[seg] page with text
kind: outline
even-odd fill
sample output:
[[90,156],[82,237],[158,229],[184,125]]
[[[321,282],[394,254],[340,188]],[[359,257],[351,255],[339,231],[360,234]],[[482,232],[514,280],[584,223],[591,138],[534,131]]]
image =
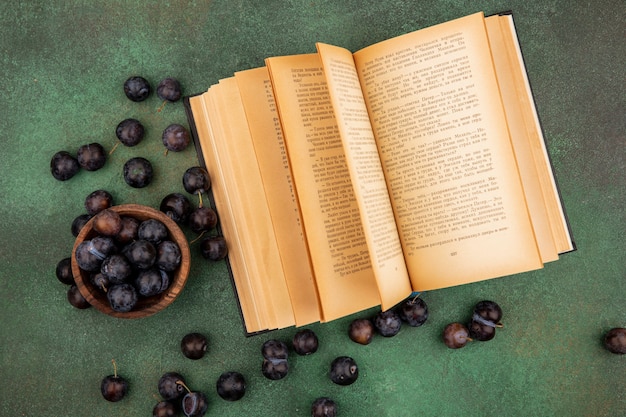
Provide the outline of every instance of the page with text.
[[297,327],[321,320],[320,307],[307,247],[299,208],[292,179],[268,70],[263,67],[235,73],[235,78],[238,84],[262,181],[277,242]]
[[363,226],[372,264],[378,285],[383,310],[393,307],[407,297],[412,291],[393,212],[377,148],[352,55],[348,50],[339,47],[318,43],[317,48],[322,61],[331,100],[343,145],[356,199],[359,206]]
[[329,97],[320,59],[316,53],[272,58],[266,60],[273,86],[275,98],[279,112],[290,165],[297,194],[321,303],[324,320],[331,320],[380,304],[380,299],[361,222],[358,206],[353,191],[342,145]]
[[353,53],[378,146],[411,279],[416,290],[424,290],[456,285],[541,268],[542,264],[527,208],[493,67],[483,14],[479,13],[381,42]]

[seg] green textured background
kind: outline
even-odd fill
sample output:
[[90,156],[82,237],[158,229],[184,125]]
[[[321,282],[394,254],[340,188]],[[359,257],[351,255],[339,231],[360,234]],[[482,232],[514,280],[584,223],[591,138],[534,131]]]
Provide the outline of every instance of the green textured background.
[[[342,416],[626,416],[626,356],[611,355],[601,347],[602,335],[612,326],[626,326],[625,168],[626,118],[626,4],[623,0],[577,1],[555,0],[434,1],[366,0],[250,1],[236,0],[148,2],[149,1],[7,1],[0,15],[0,199],[0,416],[150,416],[159,375],[167,371],[181,371],[192,388],[206,392],[210,402],[208,416],[307,416],[310,403],[318,396],[332,396],[337,402]],[[156,207],[166,193],[182,191],[182,172],[198,162],[193,148],[164,156],[159,133],[171,122],[187,123],[181,103],[169,104],[159,113],[156,95],[143,103],[131,103],[123,94],[122,85],[127,76],[142,75],[154,84],[168,75],[180,79],[186,94],[198,93],[235,71],[262,65],[266,56],[313,52],[315,41],[334,43],[355,50],[384,39],[481,10],[488,14],[513,9],[539,114],[579,250],[540,271],[423,294],[432,314],[423,328],[405,328],[393,339],[376,338],[369,347],[352,343],[345,334],[350,317],[327,324],[310,326],[320,336],[320,350],[311,357],[292,357],[290,374],[283,380],[270,382],[260,374],[260,346],[269,336],[288,341],[296,331],[289,329],[245,339],[224,263],[208,264],[193,246],[192,271],[186,288],[170,308],[152,317],[134,321],[114,320],[93,309],[76,310],[66,302],[66,287],[56,280],[55,263],[70,255],[73,242],[69,224],[84,211],[83,200],[93,189],[109,189],[117,203],[139,203]],[[114,127],[126,117],[136,117],[146,125],[147,137],[137,148],[118,147],[101,171],[82,172],[68,182],[55,181],[49,173],[50,158],[59,149],[74,152],[82,144],[99,141],[109,150],[115,143]],[[457,351],[446,349],[439,336],[447,322],[467,319],[474,302],[487,298],[502,304],[505,326],[490,343],[475,343]],[[121,166],[131,156],[146,156],[156,167],[155,182],[145,189],[131,189],[122,181]],[[248,379],[248,392],[240,402],[228,403],[217,396],[214,386],[220,372],[238,369]],[[104,401],[99,392],[100,379],[111,372],[112,357],[132,386],[127,398],[117,404]],[[350,387],[334,386],[326,376],[331,359],[340,355],[353,356],[360,366],[360,379]],[[179,339],[189,331],[205,332],[211,340],[208,355],[200,361],[185,360],[179,350]]]

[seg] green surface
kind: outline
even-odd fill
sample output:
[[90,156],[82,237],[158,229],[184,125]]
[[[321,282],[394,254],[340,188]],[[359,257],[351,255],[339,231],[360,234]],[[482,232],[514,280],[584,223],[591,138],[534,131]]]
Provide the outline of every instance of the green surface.
[[[260,1],[237,0],[148,2],[82,0],[70,2],[24,1],[7,3],[0,15],[0,83],[1,87],[0,218],[0,416],[150,416],[159,375],[167,371],[181,371],[192,388],[206,392],[211,416],[307,416],[310,403],[318,396],[331,396],[338,402],[341,416],[626,416],[626,356],[611,355],[600,346],[603,333],[613,326],[626,326],[625,169],[625,135],[626,3],[622,0],[588,2],[559,0],[459,1]],[[422,328],[404,328],[398,336],[363,346],[350,342],[345,332],[352,317],[313,327],[320,339],[320,350],[311,357],[292,357],[290,374],[283,380],[271,382],[260,374],[260,345],[270,336],[288,341],[295,332],[294,328],[245,339],[224,263],[205,263],[194,245],[191,275],[183,293],[165,312],[133,322],[109,318],[94,309],[76,310],[66,302],[66,288],[53,273],[57,262],[70,254],[73,241],[69,224],[82,212],[85,195],[100,187],[111,191],[117,203],[138,203],[156,207],[165,194],[180,191],[183,170],[198,163],[193,148],[164,156],[159,133],[171,122],[187,123],[181,103],[166,105],[161,112],[156,95],[142,103],[131,103],[121,92],[125,78],[141,74],[154,84],[166,76],[178,77],[186,93],[196,93],[235,71],[262,65],[267,56],[313,52],[316,40],[337,44],[355,50],[383,39],[482,10],[489,13],[513,9],[538,109],[578,248],[543,270],[424,294],[432,316]],[[135,148],[118,147],[100,172],[82,172],[68,182],[56,182],[49,173],[50,157],[58,150],[74,151],[82,144],[99,141],[109,150],[115,144],[115,126],[126,117],[138,117],[147,127],[147,138]],[[491,298],[503,306],[505,326],[490,343],[476,343],[458,351],[446,349],[439,336],[447,322],[467,319],[474,302]],[[121,166],[131,156],[147,156],[156,167],[155,182],[144,190],[131,189],[122,181]],[[248,392],[240,402],[228,403],[217,396],[214,385],[221,371],[240,370],[248,379]],[[127,398],[117,404],[105,402],[98,391],[101,378],[112,372],[112,357],[132,386]],[[326,376],[331,359],[340,355],[353,356],[360,366],[360,379],[350,387],[334,386]],[[207,357],[195,362],[183,358],[177,345],[188,331],[205,332],[211,340]]]

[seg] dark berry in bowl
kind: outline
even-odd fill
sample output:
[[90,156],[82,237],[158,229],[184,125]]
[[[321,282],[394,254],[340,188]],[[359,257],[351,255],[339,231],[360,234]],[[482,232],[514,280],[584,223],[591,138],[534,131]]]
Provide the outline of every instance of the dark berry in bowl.
[[57,263],[55,272],[57,278],[60,282],[64,284],[71,285],[75,284],[75,282],[71,266],[71,257],[63,258],[63,259]]
[[386,310],[378,313],[375,317],[373,322],[375,327],[379,334],[385,337],[390,337],[394,336],[400,332],[402,322],[400,318],[396,312],[392,310]]
[[182,180],[184,189],[191,194],[199,194],[206,193],[210,189],[211,185],[210,178],[208,172],[205,168],[199,166],[195,166],[187,169],[183,175],[183,179]]
[[181,193],[171,193],[163,198],[160,204],[160,210],[177,223],[185,223],[187,220],[192,209],[189,199]]
[[114,368],[114,374],[104,377],[101,382],[101,393],[104,398],[108,401],[115,402],[119,401],[124,398],[128,391],[129,386],[127,381],[122,377],[117,374],[117,367],[115,361],[112,361]]
[[134,282],[135,287],[139,295],[145,297],[151,297],[159,294],[166,290],[169,286],[169,277],[167,272],[159,270],[158,268],[153,268],[146,270],[140,270]]
[[[109,256],[115,253],[120,253],[126,257],[131,265],[132,273],[124,283],[133,286],[140,271],[154,268],[157,257],[157,250],[154,244],[139,237],[139,227],[137,227],[137,238],[127,243],[120,243],[118,239],[119,234],[114,238],[101,236],[93,229],[93,221],[88,222],[77,236],[72,253],[72,269],[78,288],[85,298],[98,310],[110,316],[121,318],[140,318],[149,316],[158,312],[165,308],[175,300],[184,287],[190,270],[190,257],[189,244],[185,235],[177,224],[160,211],[150,207],[132,204],[113,206],[109,209],[118,213],[121,218],[132,217],[140,223],[150,220],[157,220],[166,226],[165,238],[177,244],[181,253],[180,265],[173,272],[160,271],[154,282],[160,285],[162,291],[155,295],[147,297],[137,294],[137,304],[129,311],[124,312],[113,309],[107,296],[111,292],[111,288],[107,288],[108,292],[92,282],[91,278],[94,272],[100,272],[101,263]],[[103,242],[107,242],[109,249]]]
[[294,336],[292,340],[292,345],[295,352],[300,355],[309,355],[316,352],[319,346],[319,342],[316,333],[309,329],[304,329],[297,332]]
[[74,218],[71,225],[71,232],[74,237],[77,237],[80,232],[85,224],[90,220],[92,216],[88,214],[81,214]]
[[373,323],[369,319],[361,318],[359,319],[355,319],[350,323],[348,331],[349,338],[353,341],[360,344],[365,345],[369,344],[372,340],[375,331]]
[[422,325],[427,321],[429,313],[428,312],[428,308],[424,300],[418,297],[411,297],[400,304],[400,305],[397,311],[400,318],[410,326],[414,327],[418,327]]
[[162,140],[163,144],[167,150],[175,152],[180,152],[187,148],[191,140],[190,134],[187,129],[183,126],[179,124],[171,124],[164,130],[162,136]]
[[610,352],[616,354],[626,354],[626,328],[617,327],[609,330],[605,335],[603,340],[603,344],[606,349]]
[[196,233],[200,233],[211,230],[217,225],[217,215],[213,209],[204,205],[203,207],[199,207],[192,211],[189,217],[188,224],[191,230]]
[[176,372],[167,372],[161,376],[158,382],[157,388],[160,396],[165,400],[170,401],[182,398],[186,393],[185,385],[185,381],[183,377],[180,373]]
[[223,236],[213,236],[202,239],[200,245],[201,253],[203,257],[212,261],[217,261],[223,259],[227,256],[228,252],[226,241]]
[[111,284],[110,283],[107,277],[100,272],[95,272],[90,275],[90,280],[91,284],[103,292],[106,293]]
[[101,272],[108,280],[112,284],[119,284],[125,282],[130,276],[132,272],[132,268],[130,263],[124,255],[120,254],[113,254],[104,260],[101,266]]
[[140,143],[143,138],[145,133],[145,129],[143,125],[136,119],[132,118],[128,118],[119,123],[116,129],[116,135],[118,139],[122,144],[126,146],[131,147],[135,146]]
[[82,295],[78,289],[76,285],[71,285],[67,292],[67,298],[69,303],[73,306],[78,309],[85,309],[91,307],[89,303]]
[[330,380],[336,384],[345,386],[353,383],[357,380],[359,371],[356,362],[351,357],[341,356],[333,360],[330,367]]
[[157,96],[163,100],[170,102],[175,102],[180,100],[182,93],[182,89],[179,81],[171,77],[167,77],[160,81],[157,87]]
[[151,163],[146,159],[142,157],[133,157],[126,162],[123,167],[123,176],[126,183],[134,188],[143,188],[149,185],[153,178],[153,169]]
[[122,227],[122,223],[121,216],[115,211],[110,209],[105,209],[99,212],[93,217],[92,224],[93,229],[98,233],[103,236],[107,236],[114,237],[120,232]]
[[90,240],[82,241],[75,249],[74,254],[77,264],[82,270],[92,272],[99,271],[103,260],[116,250],[114,243],[111,238],[101,237],[97,236]]
[[335,402],[331,399],[327,397],[320,397],[313,401],[311,408],[311,417],[336,417],[337,413],[337,406]]
[[121,228],[119,232],[115,237],[115,240],[119,243],[124,244],[132,242],[138,238],[138,230],[140,222],[136,218],[129,216],[120,216],[121,220]]
[[244,377],[240,372],[230,371],[221,374],[216,383],[216,389],[219,396],[223,399],[229,401],[236,401],[242,398],[246,391],[246,382]]
[[138,238],[143,240],[147,240],[157,246],[161,241],[168,239],[168,229],[162,221],[152,218],[153,219],[148,219],[140,223],[138,230]]
[[449,348],[454,349],[458,349],[464,347],[468,342],[472,341],[469,335],[469,331],[467,327],[459,322],[448,323],[444,329],[443,334],[443,338],[445,345]]
[[98,143],[91,143],[80,146],[77,152],[77,159],[80,166],[84,169],[88,171],[94,171],[98,170],[104,166],[107,158],[107,154],[102,145]]
[[134,267],[141,269],[147,269],[152,267],[156,260],[156,248],[152,243],[146,240],[139,239],[125,246],[123,253]]
[[53,155],[50,164],[51,173],[54,178],[60,181],[64,181],[68,180],[78,173],[80,169],[80,165],[77,159],[68,152],[66,151],[59,151]]
[[208,346],[207,337],[200,333],[195,332],[187,334],[182,338],[181,343],[181,350],[184,356],[189,359],[196,360],[201,359],[205,354]]
[[92,216],[96,214],[105,209],[109,208],[114,205],[113,197],[111,193],[105,190],[100,189],[92,192],[85,198],[84,205],[88,215]]
[[120,284],[114,285],[107,291],[107,297],[111,307],[114,311],[121,312],[128,312],[132,310],[137,303],[138,297],[135,288],[131,285],[127,283]]
[[176,270],[179,266],[181,261],[181,252],[179,246],[175,242],[168,240],[164,240],[158,244],[157,251],[156,266],[160,269],[167,272],[172,272]]
[[150,85],[146,79],[142,77],[138,76],[134,76],[127,79],[124,84],[124,92],[127,97],[131,100],[135,102],[140,102],[148,98],[151,90]]

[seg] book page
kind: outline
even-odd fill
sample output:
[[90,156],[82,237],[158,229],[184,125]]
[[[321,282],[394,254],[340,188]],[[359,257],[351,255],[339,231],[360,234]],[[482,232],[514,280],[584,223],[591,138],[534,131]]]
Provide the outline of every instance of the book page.
[[354,64],[352,53],[343,48],[317,43],[317,49],[322,61],[332,104],[344,147],[345,154],[361,216],[366,239],[381,298],[382,309],[387,310],[405,299],[412,291],[390,200],[376,144]]
[[537,135],[534,124],[527,123],[522,110],[530,105],[528,97],[522,94],[519,63],[510,60],[509,43],[505,42],[505,38],[500,24],[503,16],[494,15],[485,19],[496,72],[512,142],[520,172],[532,223],[543,262],[558,260],[558,252],[547,211],[542,188],[530,141],[531,135]]
[[211,191],[214,195],[216,208],[220,218],[219,222],[228,247],[228,261],[231,268],[239,305],[247,332],[251,333],[267,329],[270,321],[269,312],[261,302],[257,302],[255,295],[264,290],[249,280],[251,273],[243,244],[245,240],[236,218],[237,196],[233,194],[234,189],[227,184],[228,163],[223,166],[217,150],[216,144],[225,142],[218,111],[219,106],[216,102],[216,92],[219,86],[212,86],[208,92],[190,99],[190,105],[194,115],[195,125],[207,170],[212,180]]
[[243,248],[243,257],[249,272],[247,277],[254,289],[253,295],[266,314],[266,325],[268,329],[289,327],[295,323],[293,312],[281,262],[280,254],[273,228],[255,153],[238,87],[235,78],[222,79],[216,87],[215,103],[223,135],[215,144],[223,172],[219,174],[227,179],[226,185],[234,199],[233,209],[234,215],[233,222],[240,233],[238,239]]
[[[538,177],[543,193],[543,200],[545,204],[550,225],[558,253],[562,253],[575,250],[575,246],[571,236],[567,220],[551,165],[528,79],[512,16],[497,16],[500,26],[504,44],[507,50],[515,85],[519,104],[523,103],[521,111],[528,135],[530,148],[535,161]],[[487,28],[491,31],[494,25],[490,24]],[[496,17],[487,18],[488,23]]]
[[416,290],[433,289],[512,274],[542,267],[541,261],[525,200],[494,70],[482,12],[382,42],[358,51],[354,55],[383,166],[412,283]]
[[304,232],[281,129],[268,70],[264,67],[235,73],[255,152],[274,229],[297,327],[321,320],[320,307],[307,247],[304,237]]
[[273,86],[275,99],[278,107],[289,160],[299,203],[322,308],[323,319],[327,321],[381,304],[361,223],[359,210],[354,194],[336,121],[334,117],[320,60],[317,54],[307,54],[266,59]]

